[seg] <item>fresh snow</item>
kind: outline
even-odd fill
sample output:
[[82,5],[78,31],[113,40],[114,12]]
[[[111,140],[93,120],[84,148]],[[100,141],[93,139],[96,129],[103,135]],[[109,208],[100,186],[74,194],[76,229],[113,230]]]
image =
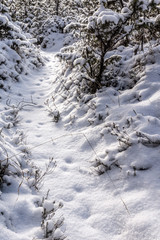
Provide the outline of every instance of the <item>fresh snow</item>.
[[[75,125],[72,126],[70,111],[76,115],[78,106],[71,111],[72,106],[65,105],[60,99],[50,107],[51,100],[55,98],[55,90],[58,84],[61,65],[55,55],[62,45],[61,35],[57,35],[56,44],[52,51],[42,53],[46,61],[46,65],[39,70],[35,70],[19,83],[15,83],[10,93],[5,93],[5,98],[2,102],[3,106],[8,98],[15,105],[22,101],[32,103],[25,106],[19,113],[19,128],[25,135],[26,145],[30,153],[30,160],[44,171],[49,160],[53,158],[57,165],[54,171],[44,177],[43,184],[38,195],[29,189],[26,183],[20,185],[13,181],[13,186],[9,186],[12,190],[9,194],[4,192],[0,198],[5,202],[4,209],[0,209],[2,215],[0,222],[0,240],[23,240],[42,239],[42,234],[40,227],[41,222],[42,207],[36,207],[35,202],[40,202],[40,196],[46,196],[49,189],[49,197],[43,202],[43,207],[49,212],[59,202],[63,207],[56,211],[57,218],[64,217],[64,222],[61,228],[56,229],[54,236],[57,240],[63,231],[67,240],[100,240],[110,239],[115,240],[160,240],[160,235],[159,231],[160,225],[159,217],[160,213],[159,202],[159,147],[150,148],[147,138],[154,142],[160,141],[159,132],[159,88],[159,71],[158,64],[148,66],[146,70],[146,77],[137,85],[136,93],[134,88],[121,93],[120,97],[116,96],[114,90],[108,90],[109,96],[102,92],[97,94],[95,101],[99,107],[97,111],[104,111],[102,106],[107,100],[109,115],[107,121],[103,124],[99,124],[93,121],[93,125],[86,125],[86,117],[92,122],[92,114],[84,115],[84,112],[79,110]],[[107,171],[99,176],[92,165],[94,158],[101,159],[102,164],[110,164],[116,157],[120,163],[120,168],[113,167],[112,171]],[[117,151],[118,144],[115,140],[116,133],[120,139],[127,136],[133,145],[124,151]],[[124,123],[129,125],[133,120],[134,130],[128,127],[128,132],[120,134],[117,125],[121,128]],[[154,80],[150,93],[148,90],[149,84],[146,79]],[[47,228],[52,229],[54,224],[49,219]],[[55,117],[60,111],[60,119],[56,124]],[[135,93],[144,101],[138,102]],[[140,142],[146,141],[146,145],[138,144],[138,137]],[[136,170],[143,167],[149,170],[143,171]],[[150,101],[154,106],[151,110]],[[17,141],[16,137],[11,141]],[[110,131],[114,132],[110,136]]]

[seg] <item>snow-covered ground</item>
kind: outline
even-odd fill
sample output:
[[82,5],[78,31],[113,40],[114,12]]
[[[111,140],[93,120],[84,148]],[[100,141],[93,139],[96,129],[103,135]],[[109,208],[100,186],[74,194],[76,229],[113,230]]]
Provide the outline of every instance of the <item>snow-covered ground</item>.
[[[42,239],[42,233],[40,229],[42,210],[43,206],[37,206],[35,202],[40,202],[40,196],[46,196],[49,189],[48,204],[48,209],[53,201],[60,202],[63,207],[56,211],[55,218],[60,219],[65,218],[61,229],[68,240],[104,240],[108,239],[117,240],[160,240],[159,230],[160,226],[159,216],[160,212],[159,203],[160,192],[159,187],[159,155],[160,151],[159,142],[160,113],[159,98],[160,94],[159,77],[160,72],[157,64],[149,63],[145,70],[146,76],[142,72],[141,80],[135,88],[121,92],[118,97],[114,90],[109,89],[107,93],[103,92],[98,93],[93,101],[97,106],[95,113],[87,110],[74,105],[65,104],[60,97],[54,101],[58,94],[55,90],[59,84],[58,77],[61,66],[54,54],[61,48],[61,38],[60,36],[51,52],[43,52],[44,57],[48,59],[45,66],[39,70],[35,70],[19,83],[15,83],[11,92],[6,94],[2,104],[8,99],[16,105],[21,102],[26,105],[19,112],[19,118],[18,129],[24,133],[30,161],[45,171],[46,165],[53,158],[56,165],[55,169],[45,176],[39,193],[29,189],[26,182],[18,183],[13,182],[14,186],[10,186],[9,192],[1,194],[1,200],[5,201],[4,210],[0,209],[1,213],[0,224],[0,240],[23,240]],[[95,121],[95,115],[100,113],[106,117],[105,121],[101,123]],[[53,239],[58,239],[59,229]],[[107,166],[113,170],[107,171]],[[156,62],[160,62],[156,55]]]

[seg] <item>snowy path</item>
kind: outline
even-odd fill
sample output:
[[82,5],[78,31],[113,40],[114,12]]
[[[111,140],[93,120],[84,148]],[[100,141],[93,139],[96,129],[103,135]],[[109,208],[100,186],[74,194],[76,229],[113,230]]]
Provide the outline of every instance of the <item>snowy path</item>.
[[[121,234],[124,230],[128,216],[127,212],[122,203],[109,178],[105,175],[100,178],[90,173],[90,165],[89,161],[94,155],[93,151],[83,135],[75,134],[72,135],[64,129],[61,123],[55,124],[50,116],[49,116],[44,103],[46,100],[50,91],[51,85],[56,76],[56,72],[59,66],[59,65],[54,58],[53,54],[46,53],[46,55],[49,60],[44,68],[38,72],[36,72],[25,81],[25,83],[18,84],[13,92],[17,93],[16,99],[20,102],[23,98],[26,102],[32,99],[36,106],[29,107],[21,112],[21,121],[20,126],[26,135],[27,142],[32,150],[32,160],[43,169],[50,158],[54,158],[57,164],[57,166],[53,173],[45,178],[44,185],[42,189],[43,195],[49,188],[51,199],[63,202],[64,206],[59,212],[65,218],[64,223],[65,233],[68,239],[86,240],[110,239],[114,236],[114,239],[121,239]],[[54,141],[49,141],[52,139],[58,138],[56,137],[61,137]],[[50,142],[43,144],[48,141]]]

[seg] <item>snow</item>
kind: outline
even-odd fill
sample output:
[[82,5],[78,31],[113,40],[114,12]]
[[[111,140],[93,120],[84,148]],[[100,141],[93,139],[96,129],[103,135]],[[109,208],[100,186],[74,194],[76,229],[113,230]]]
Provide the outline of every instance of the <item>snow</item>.
[[[27,75],[23,77],[23,81],[14,84],[10,92],[4,93],[1,102],[1,120],[0,125],[5,127],[1,137],[10,157],[18,154],[19,161],[24,165],[23,174],[30,170],[25,161],[29,153],[29,159],[44,172],[48,161],[53,158],[56,163],[55,169],[45,176],[38,196],[35,190],[29,188],[27,184],[34,186],[35,181],[32,177],[22,182],[17,176],[11,176],[11,185],[5,188],[0,200],[0,239],[21,240],[42,239],[43,235],[41,228],[41,218],[46,211],[52,214],[52,209],[58,209],[55,216],[50,219],[50,215],[44,224],[49,231],[53,230],[54,238],[58,239],[64,234],[68,239],[87,240],[107,239],[122,240],[152,240],[158,240],[160,236],[159,229],[160,225],[159,216],[159,146],[160,138],[159,134],[160,120],[159,94],[160,90],[159,81],[159,51],[158,47],[154,49],[155,64],[152,63],[152,56],[146,58],[148,62],[144,71],[139,71],[140,80],[133,88],[123,91],[119,91],[119,96],[114,88],[110,88],[97,92],[90,100],[90,96],[85,96],[86,106],[82,103],[77,104],[72,93],[71,99],[74,101],[64,102],[65,93],[63,97],[59,91],[61,65],[55,55],[63,45],[61,34],[57,34],[52,52],[43,52],[44,59],[46,59],[46,65],[40,69],[34,70]],[[18,127],[19,131],[14,130],[12,113],[16,111],[16,107],[20,101],[35,103],[28,104],[18,111],[19,120]],[[127,49],[130,60],[124,60],[123,56],[126,52],[119,48],[118,53],[122,56],[122,60],[130,64],[136,61],[131,49]],[[64,216],[64,222],[61,227],[55,229],[55,223]],[[11,109],[6,109],[6,99],[11,99]],[[83,64],[83,59],[77,59],[74,64]],[[42,200],[40,196],[45,196],[50,189],[47,199]],[[10,177],[6,176],[6,184],[9,183]],[[56,122],[54,117],[60,115]],[[20,167],[17,161],[16,169]],[[5,151],[2,157],[6,158]],[[105,174],[99,175],[103,170]],[[100,120],[102,115],[104,121]]]
[[107,23],[111,25],[112,24],[116,25],[120,22],[119,21],[124,19],[122,14],[117,13],[109,9],[105,9],[105,8],[101,6],[94,14],[94,15],[89,17],[88,22],[88,29],[94,29],[97,23],[97,25],[103,24],[101,25],[107,24]]
[[118,14],[117,14],[110,10],[106,10],[101,12],[100,12],[99,16],[98,14],[97,24],[101,24],[99,23],[105,24],[107,22],[113,22],[115,25],[118,24],[119,20],[119,18]]
[[73,64],[76,65],[80,64],[78,65],[83,66],[85,62],[85,59],[83,58],[77,58],[74,62]]
[[7,22],[7,17],[0,14],[0,23],[2,26],[6,24]]
[[46,209],[47,212],[50,212],[53,208],[54,210],[54,203],[48,200],[45,200],[43,205],[44,209]]

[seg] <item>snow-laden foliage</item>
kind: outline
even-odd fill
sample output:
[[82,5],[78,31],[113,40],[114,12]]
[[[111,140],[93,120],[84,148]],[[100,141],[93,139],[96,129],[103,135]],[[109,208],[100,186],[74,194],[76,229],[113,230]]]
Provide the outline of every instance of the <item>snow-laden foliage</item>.
[[[107,108],[101,108],[101,112],[99,112],[105,120],[105,123],[100,133],[103,140],[110,139],[103,153],[99,155],[101,157],[94,162],[97,171],[104,172],[115,167],[119,167],[126,176],[134,176],[139,175],[140,171],[144,171],[156,166],[158,159],[158,153],[160,145],[160,137],[158,130],[160,125],[159,116],[159,70],[158,66],[160,46],[157,46],[143,56],[143,54],[136,57],[141,58],[143,66],[145,63],[145,67],[142,73],[138,72],[140,78],[136,85],[131,89],[124,91],[115,91],[113,88],[105,92],[108,94],[107,101]],[[103,102],[105,98],[104,92],[98,94],[99,101]],[[149,151],[152,157],[148,158]],[[98,106],[98,102],[94,104],[100,109]],[[104,111],[108,114],[104,116]],[[96,120],[92,119],[94,124]]]
[[[121,46],[124,48],[132,45],[135,50],[135,55],[138,50],[144,50],[144,45],[149,41],[158,39],[159,35],[159,30],[157,27],[158,23],[157,16],[159,9],[158,3],[149,2],[145,6],[141,4],[141,1],[129,1],[128,3],[122,4],[120,9],[119,5],[115,5],[114,8],[108,8],[110,5],[108,1],[101,1],[91,16],[87,17],[84,22],[84,18],[79,18],[78,23],[74,22],[65,27],[65,31],[73,33],[76,39],[76,43],[71,46],[63,48],[57,56],[65,63],[66,72],[65,70],[66,82],[68,78],[79,86],[77,87],[82,91],[94,93],[103,86],[118,86],[117,78],[121,70],[121,56],[113,54],[115,49]],[[75,72],[74,79],[71,75]]]
[[[8,186],[12,184],[12,182],[15,182],[19,177],[20,175],[22,178],[22,171],[21,166],[24,165],[25,159],[28,152],[26,147],[24,147],[24,136],[23,132],[16,130],[18,131],[13,131],[14,126],[16,125],[19,119],[18,118],[18,109],[8,109],[4,111],[1,111],[1,119],[0,126],[1,130],[0,139],[0,152],[1,156],[0,165],[0,177],[1,191],[5,185]],[[18,151],[22,153],[17,156],[16,157]],[[20,185],[20,180],[18,180],[18,181]]]
[[[147,147],[159,146],[159,136],[155,134],[158,129],[159,123],[152,135],[153,126],[148,123],[145,129],[150,129],[149,133],[141,130],[145,121],[148,122],[148,117],[157,121],[156,110],[158,106],[154,104],[155,108],[152,113],[147,112],[146,117],[139,116],[138,112],[143,112],[139,104],[141,105],[141,94],[138,94],[138,89],[143,92],[148,92],[145,99],[148,100],[148,96],[150,89],[145,90],[147,84],[149,87],[150,77],[145,73],[149,70],[151,72],[152,65],[159,61],[157,53],[159,50],[159,14],[159,2],[151,1],[135,1],[126,1],[113,7],[111,2],[107,1],[100,1],[100,3],[91,15],[83,21],[81,18],[79,22],[73,22],[66,26],[65,31],[74,35],[76,40],[72,45],[62,48],[57,57],[65,64],[61,74],[57,78],[58,82],[57,87],[48,101],[48,105],[60,114],[59,119],[64,122],[66,126],[93,126],[106,124],[101,133],[102,139],[106,133],[110,134],[111,144],[102,156],[101,156],[94,161],[94,166],[97,172],[101,173],[110,170],[113,165],[123,169],[123,152],[131,151],[135,144],[138,149],[140,145]],[[129,174],[133,175],[138,171],[149,169],[148,162],[138,165],[139,162],[125,163],[124,171]],[[126,112],[124,105],[122,120],[118,119],[119,109],[125,98],[129,95],[128,91],[133,92],[133,98],[124,103],[129,105],[134,103],[134,107],[130,106]],[[158,85],[150,95],[152,96],[157,95]],[[148,109],[152,107],[149,103]],[[155,102],[159,101],[156,97]],[[158,71],[156,64],[156,72]],[[158,76],[156,82],[158,84]],[[138,123],[137,126],[134,122]],[[140,118],[140,121],[136,120]]]
[[[0,17],[0,64],[1,88],[7,90],[13,81],[20,81],[23,74],[28,75],[19,84],[15,84],[9,94],[16,102],[21,101],[17,104],[7,101],[7,106],[2,107],[5,101],[1,100],[0,139],[0,229],[0,239],[7,238],[11,240],[49,239],[60,240],[65,239],[64,232],[72,239],[115,239],[159,239],[159,221],[157,221],[159,212],[158,195],[160,136],[159,131],[160,123],[159,90],[159,64],[160,60],[159,33],[160,29],[159,0],[110,0],[86,0],[26,1],[2,0],[1,4]],[[42,64],[31,42],[39,44],[44,48],[49,48],[55,51],[63,43],[68,46],[63,47],[57,55],[63,64],[57,63],[57,59],[47,51],[43,53],[49,60],[46,67],[38,71],[32,71],[32,76],[28,74],[30,70]],[[38,197],[34,192],[41,186],[44,197]],[[53,153],[57,163],[57,167],[54,174],[49,175],[55,166],[54,158],[49,155]],[[62,199],[65,207],[61,210],[63,203],[55,203],[54,198]],[[22,100],[22,96],[27,99],[31,94],[31,104]],[[52,88],[49,98],[45,101],[46,94]],[[49,194],[45,195],[49,186],[51,194],[51,200]],[[67,222],[66,227],[63,223],[63,213]],[[155,204],[152,197],[153,190],[156,197]],[[25,133],[30,144],[30,148],[26,143]],[[9,93],[2,92],[3,99]],[[104,175],[95,179],[95,174]],[[46,176],[46,182],[42,185],[44,176]],[[28,39],[32,34],[36,39]],[[49,83],[55,79],[52,87]],[[147,217],[153,215],[153,220]],[[41,166],[36,168],[35,163]],[[49,164],[45,164],[49,158]]]
[[13,20],[17,22],[24,31],[29,33],[37,39],[37,44],[44,48],[48,48],[53,47],[54,43],[54,33],[57,32],[62,33],[65,26],[70,23],[71,19],[73,20],[75,18],[74,16],[77,11],[78,5],[71,0],[66,1],[62,0],[54,1],[46,0],[42,2],[37,0],[31,1],[27,1],[11,0],[8,7],[10,11]]
[[[55,166],[51,158],[45,170],[40,170],[31,160],[31,151],[29,147],[26,143],[26,137],[24,133],[18,126],[21,119],[19,115],[21,110],[28,106],[31,107],[34,103],[27,103],[23,101],[15,105],[8,100],[4,109],[1,109],[0,130],[0,227],[4,230],[0,234],[1,239],[4,237],[2,235],[5,231],[11,239],[25,239],[18,233],[18,229],[23,228],[25,223],[25,229],[32,230],[30,235],[31,238],[35,237],[39,239],[51,239],[64,239],[64,234],[60,229],[63,223],[63,218],[56,215],[57,210],[62,207],[62,203],[57,203],[50,200],[48,195],[45,197],[41,197],[36,194],[34,190],[39,190],[45,175],[49,174]],[[25,222],[21,221],[21,215],[25,215]],[[7,201],[4,201],[6,197]],[[32,229],[34,227],[34,232]]]
[[28,39],[23,33],[20,27],[15,24],[11,19],[8,12],[6,7],[2,4],[0,4],[0,87],[6,90],[10,88],[12,82],[20,81],[22,78],[22,74],[28,74],[30,70],[39,67],[43,65],[43,61],[37,49],[33,46],[32,41],[32,39]]
[[[38,30],[35,37],[37,38],[37,44],[41,45],[42,48],[45,49],[47,48],[48,49],[53,47],[55,43],[55,33],[63,33],[63,31],[66,25],[70,23],[71,21],[70,17],[63,17],[57,16],[55,15],[45,20],[41,26]],[[35,35],[33,30],[32,34]]]
[[[133,47],[118,47],[114,52],[115,55],[119,54],[121,57],[121,74],[118,75],[117,81],[119,84],[118,88],[112,87],[103,87],[94,94],[81,94],[75,83],[73,86],[72,79],[67,79],[67,84],[58,77],[55,83],[57,87],[53,90],[51,97],[48,101],[49,108],[58,110],[60,115],[60,121],[64,124],[66,128],[72,129],[84,129],[92,136],[86,140],[92,143],[93,131],[96,139],[94,145],[97,154],[93,160],[92,164],[94,172],[100,174],[113,169],[121,170],[127,179],[130,177],[139,175],[141,171],[146,171],[157,165],[158,159],[158,153],[160,146],[160,136],[158,132],[160,127],[159,114],[159,57],[160,47],[156,42],[152,47],[145,47],[144,52],[140,52],[135,55]],[[150,152],[151,158],[147,157]]]
[[[30,152],[25,142],[25,135],[23,131],[17,129],[17,125],[20,121],[19,114],[19,108],[14,105],[7,104],[4,110],[1,103],[0,137],[0,189],[1,193],[0,200],[0,226],[2,230],[0,234],[2,240],[5,233],[10,237],[17,234],[15,230],[16,219],[15,216],[18,218],[20,211],[22,214],[23,210],[27,219],[31,211],[26,214],[26,209],[28,209],[29,203],[29,196],[28,201],[23,199],[23,196],[20,197],[21,193],[28,195],[30,191],[27,182],[27,177],[25,180],[25,175],[26,177],[28,172],[28,178],[34,178],[34,176],[30,175],[31,168],[28,163],[29,156]],[[34,204],[30,204],[32,205],[32,209],[35,213],[37,210]],[[15,203],[19,200],[19,204]],[[22,222],[18,224],[22,224]],[[25,211],[24,209],[25,204]]]

